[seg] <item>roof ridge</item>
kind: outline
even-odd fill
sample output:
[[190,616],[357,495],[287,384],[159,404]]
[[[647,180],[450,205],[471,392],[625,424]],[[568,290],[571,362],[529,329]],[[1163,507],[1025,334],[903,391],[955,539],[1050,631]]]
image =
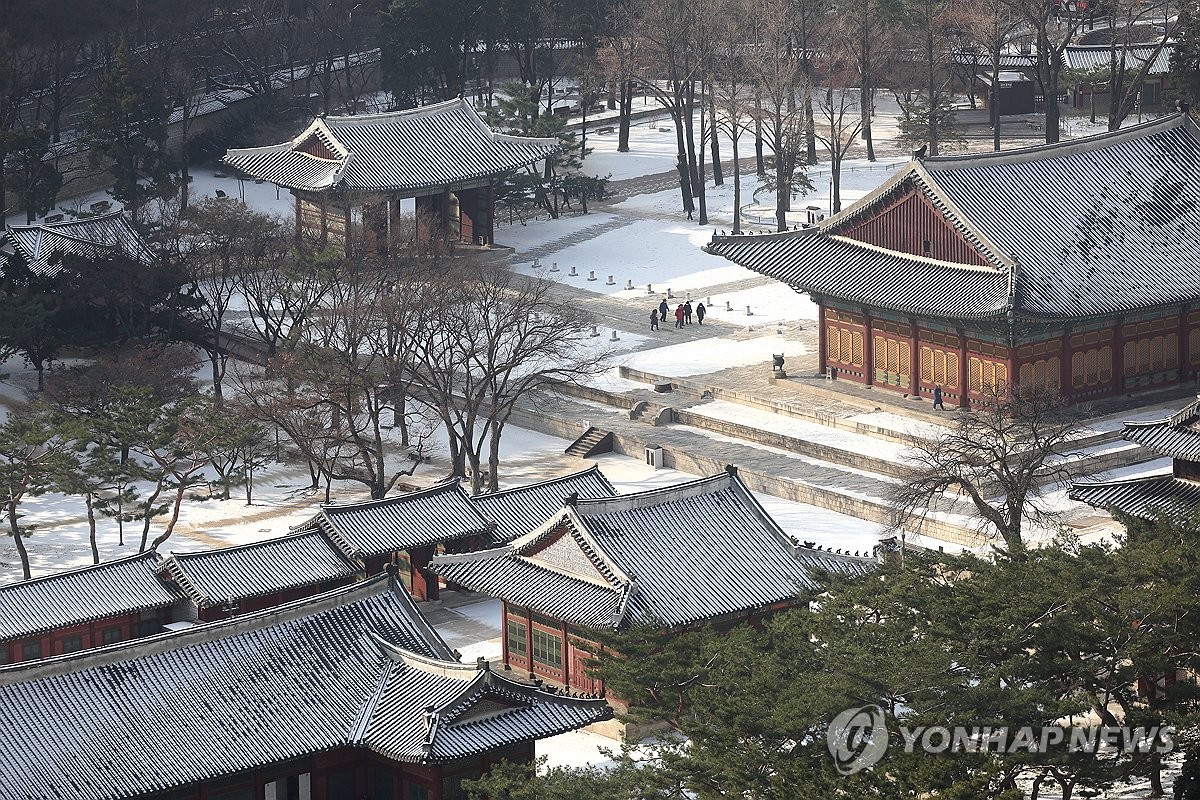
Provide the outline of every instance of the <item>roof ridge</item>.
[[563,482],[593,473],[612,489],[616,490],[599,469],[599,464],[593,464],[583,470],[518,486],[479,495],[469,496],[471,502],[504,496],[535,488]]
[[[640,499],[653,497],[655,495],[667,495],[671,493],[683,493],[693,489],[706,488],[710,485],[714,486],[725,483],[732,477],[728,471],[723,471],[715,475],[705,476],[681,483],[663,487],[656,487],[639,492],[617,495],[613,497],[581,499],[575,501],[571,507],[577,511],[582,507],[591,506],[598,506],[602,504],[636,502]],[[721,491],[721,488],[715,488],[712,492]]]
[[1002,274],[1004,270],[999,269],[994,265],[966,264],[959,262],[945,261],[924,256],[892,250],[882,246],[858,240],[839,234],[828,234],[826,238],[851,246],[875,252],[884,253],[902,260],[910,260],[914,262],[946,267],[961,271],[982,272],[992,274]]
[[71,569],[40,576],[25,580],[0,585],[0,592],[20,587],[29,586],[53,579],[92,571],[126,562],[131,562],[146,558],[154,558],[157,562],[159,555],[156,551],[147,550],[140,553]]
[[411,117],[432,114],[455,107],[467,106],[470,110],[475,111],[460,95],[459,97],[422,106],[416,106],[411,108],[357,115],[327,115],[322,119],[340,124],[347,122],[388,120],[403,117]]
[[1170,113],[1157,118],[1113,131],[1104,131],[1093,135],[1060,141],[1055,143],[1035,145],[1007,150],[928,157],[921,162],[925,167],[932,167],[934,172],[944,166],[947,170],[956,168],[958,164],[976,162],[989,164],[1008,163],[1021,163],[1057,157],[1097,145],[1108,146],[1144,136],[1147,131],[1158,129],[1169,130],[1179,127],[1186,128],[1195,128],[1195,123],[1190,120],[1190,115],[1183,113]]
[[[461,485],[457,478],[451,476],[438,483],[400,494],[382,498],[342,504],[321,504],[319,513],[338,512],[375,507],[381,507],[391,504],[397,504],[411,500],[440,493],[457,487],[462,492]],[[469,496],[463,492],[464,496],[469,500]]]
[[1076,481],[1072,482],[1071,489],[1107,486],[1111,486],[1159,481],[1165,479],[1176,479],[1172,472],[1131,478],[1119,479],[1114,479],[1102,481]]
[[239,544],[208,548],[203,550],[178,552],[173,550],[169,551],[170,557],[175,559],[182,558],[199,557],[238,551],[281,542],[285,540],[298,538],[309,535],[314,535],[324,538],[323,534],[319,529],[308,528],[301,530],[295,530],[289,529],[288,533],[255,541]]

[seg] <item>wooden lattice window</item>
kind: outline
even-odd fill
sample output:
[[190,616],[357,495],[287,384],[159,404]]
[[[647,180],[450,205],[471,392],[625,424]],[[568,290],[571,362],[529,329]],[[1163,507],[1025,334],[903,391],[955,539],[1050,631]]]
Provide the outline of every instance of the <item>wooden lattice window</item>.
[[1137,356],[1137,342],[1127,342],[1124,346],[1123,356],[1124,360],[1124,375],[1129,376],[1136,375],[1138,371]]
[[[1059,357],[1055,356],[1046,361],[1046,385],[1057,388],[1060,384],[1061,365]],[[1110,356],[1110,368],[1111,366],[1111,354]]]
[[848,364],[852,362],[852,341],[850,331],[842,328],[839,332],[840,342],[840,356],[839,360],[843,363]]
[[1095,385],[1099,380],[1099,374],[1098,353],[1095,349],[1086,351],[1085,356],[1085,361],[1086,381],[1087,385]]
[[857,331],[852,333],[851,350],[851,363],[857,367],[864,367],[864,339],[862,333]]
[[909,343],[906,342],[902,343],[898,343],[898,371],[900,375],[907,376],[911,374],[911,347]]
[[1189,337],[1189,360],[1192,365],[1200,365],[1200,327],[1191,331]]
[[840,344],[839,329],[835,326],[827,325],[826,348],[827,351],[826,356],[827,360],[836,361],[840,362]]
[[921,380],[928,383],[934,381],[933,370],[933,352],[931,348],[927,347],[921,347],[919,351],[920,355]]
[[881,336],[874,336],[873,351],[874,369],[881,371],[886,371],[887,365],[887,340]]
[[1076,388],[1080,388],[1086,385],[1086,380],[1085,357],[1084,353],[1077,352],[1072,355],[1072,386]]
[[1112,350],[1110,346],[1106,346],[1099,349],[1098,378],[1099,383],[1104,384],[1110,383],[1112,379]]
[[[1025,363],[1020,366],[1019,371],[1019,381],[1022,386],[1028,386],[1035,385],[1039,382],[1035,376],[1035,364]],[[1044,362],[1038,362],[1039,365]]]
[[1178,334],[1174,333],[1167,335],[1164,339],[1164,367],[1167,369],[1173,369],[1178,368],[1179,364],[1178,356],[1179,344]]

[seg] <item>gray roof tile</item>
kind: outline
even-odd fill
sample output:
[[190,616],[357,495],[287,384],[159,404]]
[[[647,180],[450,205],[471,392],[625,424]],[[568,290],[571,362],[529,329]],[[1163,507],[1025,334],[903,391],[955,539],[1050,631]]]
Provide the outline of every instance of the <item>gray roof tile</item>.
[[[1016,313],[1030,317],[1073,318],[1103,315],[1194,301],[1200,294],[1200,131],[1188,115],[1177,114],[1127,129],[1059,144],[988,154],[930,158],[916,161],[850,208],[822,223],[816,231],[756,237],[716,237],[706,250],[788,283],[795,289],[913,313],[954,317],[1003,316],[1010,305]],[[892,193],[916,186],[996,269],[956,266],[849,243],[834,234]]]
[[1164,456],[1187,461],[1200,461],[1200,400],[1197,400],[1166,419],[1144,422],[1128,422],[1124,424],[1123,437]]
[[249,544],[192,553],[174,553],[162,564],[173,580],[202,608],[223,603],[354,576],[359,572],[320,532],[307,531]]
[[1156,512],[1188,518],[1200,508],[1200,482],[1177,478],[1171,474],[1130,480],[1088,483],[1078,482],[1071,485],[1069,493],[1070,498],[1103,509],[1115,508],[1132,516],[1148,519],[1153,518]]
[[0,272],[4,269],[9,256],[5,253],[20,253],[33,274],[44,277],[52,277],[62,271],[57,259],[63,255],[72,255],[90,259],[102,258],[118,252],[151,264],[155,259],[148,246],[120,211],[109,214],[60,222],[8,227],[0,237]]
[[[381,578],[271,610],[92,652],[0,669],[0,736],[23,744],[0,764],[0,800],[114,800],[179,786],[341,746],[359,746],[403,762],[438,762],[570,730],[609,716],[605,702],[561,697],[450,660],[449,650],[424,621],[402,589]],[[433,706],[435,724],[426,732],[424,709]],[[497,705],[509,710],[488,716]],[[489,713],[471,715],[475,706]]]
[[[272,146],[228,151],[223,161],[246,175],[267,180],[289,188],[318,191],[334,188],[347,191],[414,193],[472,183],[526,166],[547,157],[559,149],[558,140],[515,137],[499,134],[489,129],[469,102],[461,99],[387,114],[318,118],[292,142]],[[332,151],[334,158],[318,158],[299,150],[314,135]]]
[[494,493],[475,496],[471,500],[484,517],[496,524],[496,542],[506,542],[532,531],[561,509],[566,498],[572,494],[584,499],[616,496],[616,491],[595,464],[588,469],[567,475]]
[[492,524],[481,515],[457,480],[452,479],[427,488],[383,499],[354,504],[326,506],[312,521],[301,527],[308,530],[319,526],[348,557],[357,558],[380,555],[421,546],[427,546],[475,535],[491,536]]
[[825,558],[828,554],[798,548],[776,524],[735,474],[726,473],[675,486],[605,499],[582,500],[564,507],[538,530],[493,551],[435,557],[433,567],[440,574],[457,583],[572,623],[592,627],[623,627],[640,624],[681,625],[774,604],[816,586],[807,566],[826,563],[831,571],[846,571],[845,560],[869,565],[870,559]]
[[29,581],[0,586],[0,641],[23,638],[55,629],[154,608],[168,607],[184,600],[184,594],[165,585],[157,576],[158,560],[153,551],[42,577]]

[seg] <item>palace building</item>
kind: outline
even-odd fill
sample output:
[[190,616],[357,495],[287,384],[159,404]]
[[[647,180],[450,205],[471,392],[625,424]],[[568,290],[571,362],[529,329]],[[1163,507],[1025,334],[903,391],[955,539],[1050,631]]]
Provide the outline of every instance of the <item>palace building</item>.
[[435,553],[468,552],[493,547],[536,528],[570,495],[589,498],[613,496],[616,491],[594,465],[579,472],[491,494],[472,497],[454,478],[427,488],[378,500],[323,507],[319,513],[296,530],[322,532],[348,560],[360,565],[368,576],[382,572],[387,564],[394,564],[400,580],[418,600],[437,600],[443,582],[427,567]]
[[9,263],[19,257],[33,276],[52,278],[61,271],[62,256],[74,256],[89,260],[99,259],[119,253],[148,264],[157,260],[149,246],[120,211],[94,216],[63,221],[60,214],[57,220],[28,225],[8,226],[0,232],[0,274],[6,274]]
[[264,800],[462,800],[462,780],[477,778],[498,761],[532,761],[534,741],[607,719],[612,712],[603,700],[562,696],[506,677],[483,661],[462,665],[391,577],[381,577],[266,611],[98,650],[0,668],[0,736],[19,744],[0,764],[0,800]]
[[499,548],[479,552],[438,555],[430,567],[450,582],[502,599],[505,665],[559,685],[591,694],[604,692],[603,684],[589,675],[585,665],[600,649],[596,630],[616,631],[647,624],[676,630],[713,622],[736,623],[793,606],[803,591],[815,588],[814,571],[863,572],[875,567],[875,559],[844,556],[796,545],[761,506],[731,467],[725,473],[674,486],[608,498],[569,498],[537,528]]
[[1160,455],[1172,459],[1172,469],[1169,473],[1133,479],[1101,482],[1075,482],[1068,493],[1071,498],[1102,509],[1115,509],[1135,517],[1151,519],[1158,513],[1186,518],[1200,511],[1200,400],[1197,400],[1165,419],[1124,423],[1123,437]]
[[368,248],[385,254],[391,248],[393,228],[399,219],[399,201],[415,197],[416,213],[462,243],[489,245],[494,241],[495,184],[500,177],[544,159],[560,150],[558,140],[502,135],[490,129],[467,100],[459,99],[403,111],[370,115],[317,118],[293,140],[273,146],[230,150],[222,160],[242,176],[279,185],[294,194],[297,229],[325,243],[343,243],[349,249],[354,228],[362,227]]
[[1077,402],[1181,383],[1200,369],[1200,128],[1187,114],[1176,114],[1148,123],[1084,139],[1012,151],[914,159],[881,186],[844,211],[807,229],[766,235],[715,236],[706,250],[810,294],[819,307],[819,369],[836,377],[920,397],[931,397],[935,386],[960,407],[987,401],[999,386],[1047,384]]

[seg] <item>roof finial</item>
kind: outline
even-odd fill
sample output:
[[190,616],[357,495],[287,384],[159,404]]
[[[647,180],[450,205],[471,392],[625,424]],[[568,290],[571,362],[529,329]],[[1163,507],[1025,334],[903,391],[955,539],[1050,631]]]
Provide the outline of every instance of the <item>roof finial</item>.
[[738,469],[736,465],[732,464],[727,464],[725,467],[725,472],[729,475],[733,477],[738,477]]
[[576,506],[579,500],[579,496],[578,492],[573,492],[564,497],[564,504],[572,507]]

